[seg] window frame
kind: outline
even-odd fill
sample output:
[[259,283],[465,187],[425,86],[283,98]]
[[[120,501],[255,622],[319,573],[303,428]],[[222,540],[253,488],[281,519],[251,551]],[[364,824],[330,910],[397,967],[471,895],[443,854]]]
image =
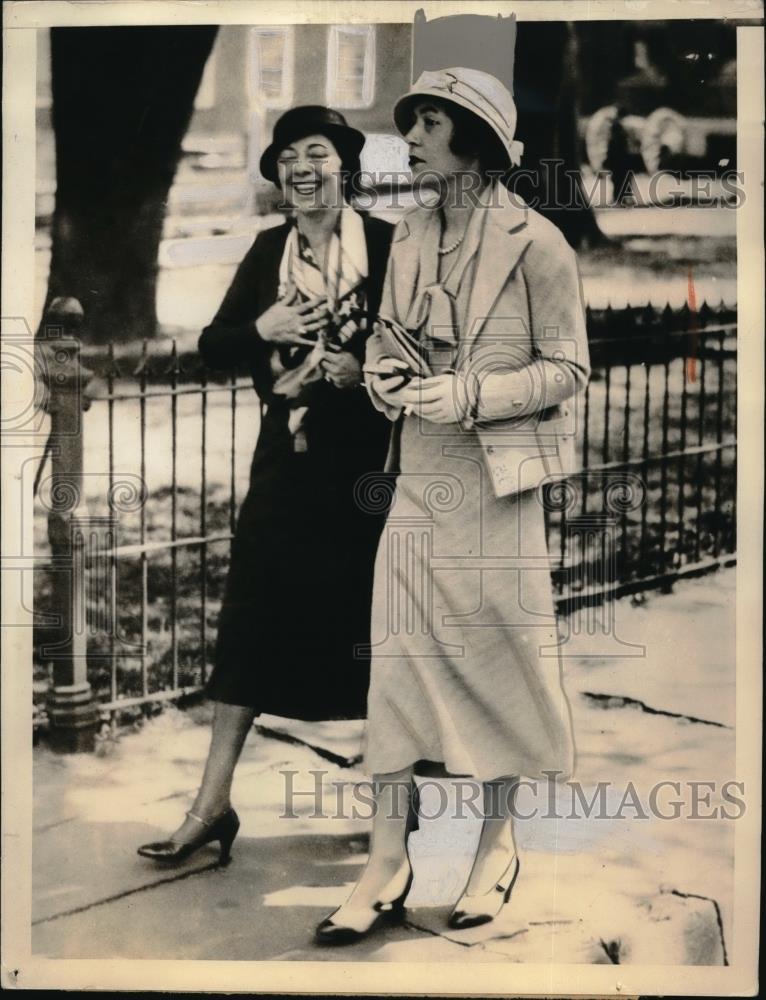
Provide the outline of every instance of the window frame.
[[[261,25],[251,27],[248,36],[247,81],[248,93],[250,104],[269,109],[285,109],[293,104],[294,82],[294,30],[292,25]],[[260,46],[259,39],[263,34],[283,34],[284,40],[282,63],[281,91],[278,97],[268,96],[262,92],[261,83]]]
[[[343,24],[329,26],[326,72],[326,102],[329,107],[346,110],[369,108],[374,104],[376,87],[376,33],[374,24]],[[361,100],[356,102],[343,102],[337,97],[338,83],[337,75],[340,37],[344,35],[366,36],[363,70]]]

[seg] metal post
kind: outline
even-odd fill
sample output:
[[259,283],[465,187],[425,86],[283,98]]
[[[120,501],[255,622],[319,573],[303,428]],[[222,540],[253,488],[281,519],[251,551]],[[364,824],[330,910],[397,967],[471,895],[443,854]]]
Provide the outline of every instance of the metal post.
[[87,629],[85,623],[86,599],[85,572],[88,540],[87,517],[83,494],[83,439],[82,414],[85,388],[92,375],[80,364],[80,342],[74,334],[82,324],[82,309],[77,299],[54,299],[46,316],[46,337],[40,344],[45,353],[48,376],[52,466],[50,511],[48,518],[48,534],[53,563],[59,570],[53,573],[52,594],[53,611],[57,617],[56,642],[46,647],[45,654],[53,663],[54,684],[49,699],[50,741],[53,748],[62,751],[93,750],[99,719],[87,676]]

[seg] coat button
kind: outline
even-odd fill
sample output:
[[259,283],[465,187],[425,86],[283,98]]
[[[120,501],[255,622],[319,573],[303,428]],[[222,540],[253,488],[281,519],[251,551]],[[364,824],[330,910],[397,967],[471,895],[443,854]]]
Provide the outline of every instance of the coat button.
[[487,446],[486,450],[487,454],[493,454],[494,452],[494,447],[490,445],[491,446]]

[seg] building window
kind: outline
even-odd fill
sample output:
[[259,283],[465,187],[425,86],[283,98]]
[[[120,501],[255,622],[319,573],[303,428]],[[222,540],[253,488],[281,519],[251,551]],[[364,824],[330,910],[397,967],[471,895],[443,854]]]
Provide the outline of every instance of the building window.
[[260,103],[269,108],[282,108],[291,105],[293,97],[293,32],[291,26],[252,27],[249,38],[250,55],[249,60],[249,92],[252,101]]
[[373,25],[335,25],[330,27],[327,73],[327,102],[331,107],[344,108],[359,108],[368,107],[373,103],[375,86],[375,29]]
[[203,73],[195,99],[194,105],[196,109],[207,110],[213,108],[215,104],[216,89],[215,84],[217,57],[217,48],[210,53],[206,61]]

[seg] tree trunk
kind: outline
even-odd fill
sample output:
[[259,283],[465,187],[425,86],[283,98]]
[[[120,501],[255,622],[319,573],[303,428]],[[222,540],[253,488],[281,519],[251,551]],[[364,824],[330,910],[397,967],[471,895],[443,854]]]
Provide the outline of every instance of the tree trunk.
[[46,307],[57,295],[78,298],[86,312],[83,333],[90,342],[101,343],[153,336],[157,330],[156,305],[157,259],[168,194],[180,156],[182,138],[188,126],[201,76],[216,35],[217,27],[131,27],[55,28],[51,30],[52,115],[55,135],[57,187],[52,230],[52,251]]

